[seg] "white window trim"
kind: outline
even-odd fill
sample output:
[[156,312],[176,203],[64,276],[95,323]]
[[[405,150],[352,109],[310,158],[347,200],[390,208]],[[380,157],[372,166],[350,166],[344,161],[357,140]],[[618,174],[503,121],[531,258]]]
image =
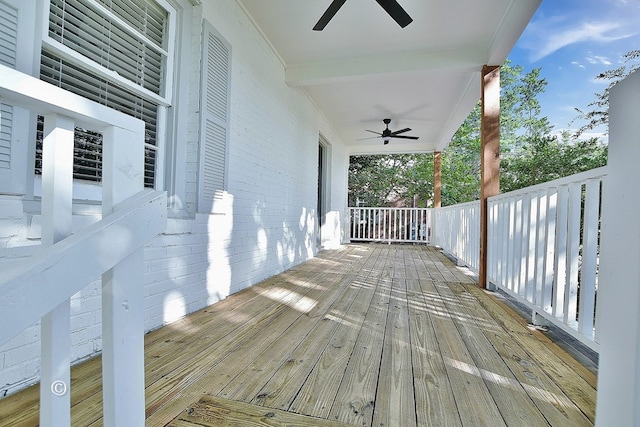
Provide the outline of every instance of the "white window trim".
[[[167,139],[169,135],[167,127],[169,122],[168,109],[171,105],[172,101],[174,82],[177,28],[177,11],[175,6],[164,0],[154,0],[168,12],[168,20],[167,45],[164,49],[160,49],[152,42],[145,37],[141,37],[126,23],[94,0],[84,0],[96,9],[114,19],[130,33],[143,41],[149,42],[149,46],[166,56],[165,77],[162,88],[163,96],[157,94],[132,82],[125,78],[62,44],[49,36],[49,24],[51,4],[49,0],[42,0],[41,45],[69,62],[86,67],[88,65],[100,76],[148,100],[158,104],[156,127],[156,145],[152,146],[156,154],[155,161],[154,188],[158,190],[165,190],[165,160],[167,145],[173,143]],[[96,201],[101,199],[101,185],[80,180],[74,180],[74,199]],[[41,197],[42,182],[41,177],[34,174],[33,183],[33,196]],[[36,62],[39,68],[39,54]]]

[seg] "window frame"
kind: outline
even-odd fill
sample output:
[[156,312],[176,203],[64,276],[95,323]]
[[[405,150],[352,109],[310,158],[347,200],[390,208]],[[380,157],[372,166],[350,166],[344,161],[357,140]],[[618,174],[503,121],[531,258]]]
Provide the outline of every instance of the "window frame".
[[[168,113],[171,109],[174,95],[176,64],[175,58],[179,55],[176,48],[180,28],[184,26],[177,23],[181,5],[165,0],[153,0],[167,12],[166,26],[164,39],[166,46],[159,48],[154,43],[142,36],[126,22],[110,11],[95,0],[82,0],[90,7],[118,23],[120,29],[132,36],[144,42],[146,46],[150,47],[164,56],[165,61],[163,81],[161,83],[161,94],[157,94],[125,78],[59,42],[49,35],[49,30],[51,11],[51,0],[42,0],[40,52],[46,50],[61,59],[83,68],[88,68],[97,75],[124,89],[134,96],[142,98],[157,105],[156,116],[156,134],[155,145],[145,144],[146,148],[155,152],[153,179],[153,188],[157,190],[164,190],[167,184],[165,178],[165,159],[168,148],[172,143],[173,139],[169,134],[172,119],[176,119]],[[74,198],[82,200],[101,200],[101,183],[89,181],[74,179]],[[33,196],[41,196],[41,176],[34,174]],[[40,53],[37,64],[39,66]]]

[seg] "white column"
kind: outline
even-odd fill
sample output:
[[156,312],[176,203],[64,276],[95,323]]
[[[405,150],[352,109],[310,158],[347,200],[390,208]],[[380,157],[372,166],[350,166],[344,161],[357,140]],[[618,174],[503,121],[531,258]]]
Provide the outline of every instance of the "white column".
[[[143,256],[143,250],[139,249],[103,275],[102,317],[103,323],[103,396],[104,426],[109,427],[114,426],[143,427],[145,423],[144,354]],[[144,129],[133,132],[110,126],[103,134],[103,215],[108,216],[117,205],[143,189],[144,157]],[[119,251],[118,242],[114,241],[113,246],[104,250]]]
[[[73,142],[74,122],[68,118],[53,114],[45,117],[44,127],[42,177],[42,199],[41,203],[42,225],[42,246],[50,246],[70,235],[72,231]],[[40,426],[59,426],[70,425],[70,303],[68,299],[41,319],[41,343],[42,349],[40,399]]]
[[608,175],[603,183],[601,252],[598,297],[598,320],[600,347],[596,425],[601,427],[616,426],[640,426],[640,224],[638,220],[640,209],[640,193],[637,187],[640,181],[640,73],[636,73],[615,86],[610,92]]

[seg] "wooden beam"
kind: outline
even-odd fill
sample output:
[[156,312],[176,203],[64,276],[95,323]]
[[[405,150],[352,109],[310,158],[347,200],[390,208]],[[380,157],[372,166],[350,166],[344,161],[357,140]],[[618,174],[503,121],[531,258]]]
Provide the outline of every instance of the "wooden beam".
[[433,208],[441,208],[441,152],[437,151],[434,154],[434,195]]
[[500,66],[485,66],[482,68],[481,105],[481,185],[480,246],[479,284],[482,288],[487,288],[487,257],[488,229],[487,198],[499,194],[500,136]]

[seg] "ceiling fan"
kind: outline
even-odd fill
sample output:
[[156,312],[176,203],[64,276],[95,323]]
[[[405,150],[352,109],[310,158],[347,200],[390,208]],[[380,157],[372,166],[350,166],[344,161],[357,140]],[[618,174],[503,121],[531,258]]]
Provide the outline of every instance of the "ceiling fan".
[[[410,24],[413,20],[396,0],[376,0],[379,5],[403,28]],[[322,31],[346,1],[347,0],[333,0],[332,2],[313,28],[316,31]]]
[[380,135],[372,138],[382,138],[385,145],[388,144],[391,138],[397,138],[417,140],[420,137],[414,136],[399,135],[406,132],[411,131],[411,128],[406,128],[399,130],[395,131],[391,131],[388,126],[391,121],[392,120],[387,118],[383,120],[386,126],[382,133],[370,130],[366,130],[366,131]]

